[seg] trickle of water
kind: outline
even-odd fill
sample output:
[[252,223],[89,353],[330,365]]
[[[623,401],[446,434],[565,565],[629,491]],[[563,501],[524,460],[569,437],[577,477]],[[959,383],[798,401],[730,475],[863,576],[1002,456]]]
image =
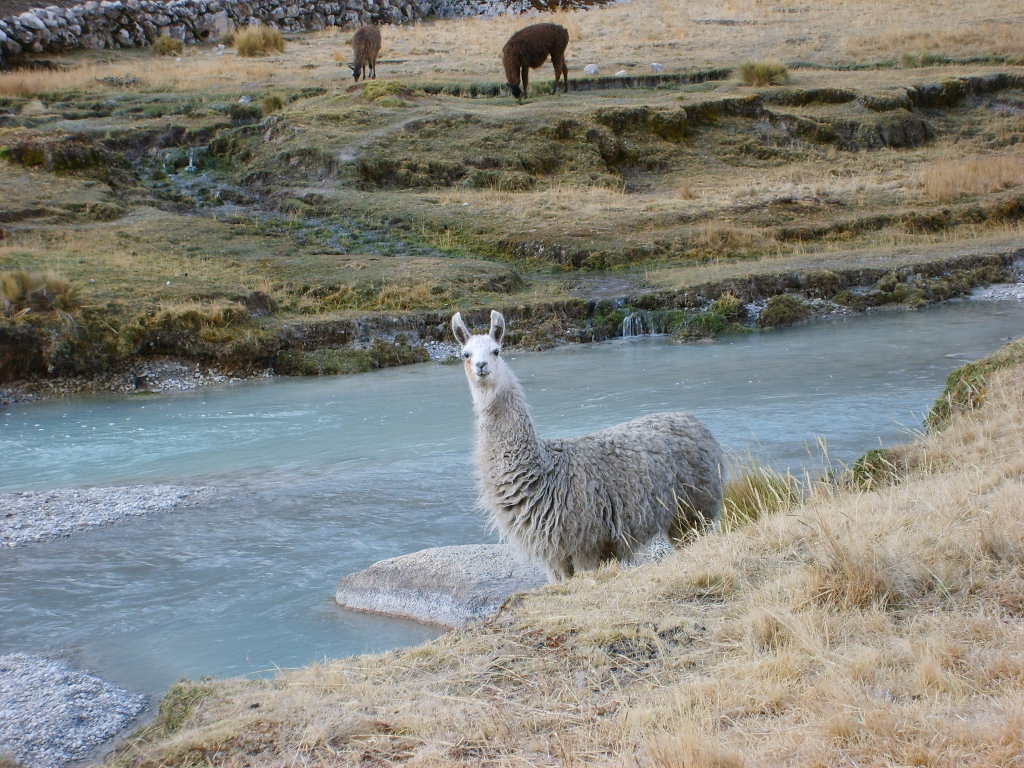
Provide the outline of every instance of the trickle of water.
[[189,160],[188,164],[184,170],[187,173],[195,173],[198,171],[198,167],[196,163],[196,147],[190,147],[188,156]]
[[622,337],[632,337],[648,335],[652,332],[649,324],[646,320],[646,313],[642,312],[634,312],[626,315],[622,322]]

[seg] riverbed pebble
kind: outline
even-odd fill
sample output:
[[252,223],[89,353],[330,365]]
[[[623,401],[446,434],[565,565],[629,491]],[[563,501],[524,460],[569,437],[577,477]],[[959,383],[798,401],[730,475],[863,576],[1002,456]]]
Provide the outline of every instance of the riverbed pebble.
[[969,298],[973,300],[986,301],[1004,301],[1011,300],[1024,301],[1024,282],[994,284],[976,289],[970,294]]
[[454,343],[435,341],[427,341],[423,345],[432,361],[442,362],[459,357],[460,347]]
[[16,492],[0,494],[0,548],[42,541],[68,535],[76,530],[105,525],[129,518],[194,506],[207,498],[210,489],[203,487],[188,487],[164,485],[72,488],[43,491]]
[[72,761],[86,757],[98,746],[128,726],[146,707],[146,696],[132,693],[84,672],[73,669],[65,663],[22,653],[0,655],[0,751],[28,768],[58,768]]

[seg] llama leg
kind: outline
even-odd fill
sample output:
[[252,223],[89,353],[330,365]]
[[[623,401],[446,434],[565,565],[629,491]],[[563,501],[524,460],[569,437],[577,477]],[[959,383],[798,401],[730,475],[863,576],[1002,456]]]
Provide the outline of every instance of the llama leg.
[[557,95],[558,91],[559,79],[561,72],[561,67],[562,63],[560,58],[552,55],[552,63],[554,71],[554,78],[553,94]]
[[563,57],[562,62],[562,74],[564,90],[564,93],[568,93],[568,70],[566,62]]
[[375,57],[370,61],[371,73],[371,78],[376,80],[376,59]]
[[523,94],[523,100],[527,99],[528,91],[529,71],[529,67],[524,65],[521,69],[522,90]]

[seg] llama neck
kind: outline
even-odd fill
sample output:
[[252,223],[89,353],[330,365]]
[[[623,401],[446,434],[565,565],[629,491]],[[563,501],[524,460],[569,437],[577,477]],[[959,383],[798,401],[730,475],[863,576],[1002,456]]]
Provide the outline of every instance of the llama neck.
[[477,448],[485,482],[488,475],[492,477],[505,476],[517,469],[535,468],[546,461],[546,452],[542,443],[537,436],[531,415],[519,382],[513,378],[490,398],[476,400],[478,439]]

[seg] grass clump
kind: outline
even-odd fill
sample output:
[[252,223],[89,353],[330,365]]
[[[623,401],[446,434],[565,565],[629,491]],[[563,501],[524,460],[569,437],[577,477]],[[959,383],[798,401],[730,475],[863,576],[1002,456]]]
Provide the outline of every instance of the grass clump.
[[27,311],[36,312],[48,312],[56,310],[69,311],[77,308],[80,303],[77,289],[66,280],[50,272],[33,272],[22,269],[0,273],[0,314],[13,315]]
[[379,102],[385,100],[393,100],[410,96],[414,93],[410,88],[396,81],[391,80],[387,81],[370,80],[366,82],[362,89],[362,94],[365,99],[372,101]]
[[787,294],[781,294],[771,297],[768,301],[766,306],[759,316],[758,322],[761,327],[777,327],[788,326],[805,319],[812,313],[809,305],[801,299],[795,296]]
[[995,354],[982,360],[964,365],[951,373],[948,378],[943,392],[932,406],[925,420],[926,427],[932,431],[938,431],[947,426],[954,414],[976,409],[984,403],[988,395],[990,378],[997,371],[1010,367],[1024,364],[1024,340],[1017,340],[1004,347]]
[[242,28],[235,33],[233,43],[236,50],[240,56],[249,57],[263,56],[276,52],[283,52],[285,48],[285,41],[281,32],[275,28],[262,24],[257,24]]
[[261,109],[264,116],[269,115],[283,108],[284,102],[280,96],[276,95],[268,95],[263,98],[261,102]]
[[880,448],[871,450],[859,457],[851,467],[849,476],[854,487],[868,490],[897,482],[905,472],[905,463],[897,452],[891,449]]
[[746,85],[755,86],[782,85],[788,83],[790,79],[788,68],[778,60],[745,61],[739,68],[740,79]]
[[178,56],[182,54],[183,50],[183,41],[166,35],[161,35],[153,42],[153,49],[156,54],[162,56]]
[[766,516],[791,509],[797,506],[802,499],[802,488],[797,478],[788,472],[783,473],[762,465],[755,465],[727,484],[724,494],[722,514],[722,527],[727,532]]

